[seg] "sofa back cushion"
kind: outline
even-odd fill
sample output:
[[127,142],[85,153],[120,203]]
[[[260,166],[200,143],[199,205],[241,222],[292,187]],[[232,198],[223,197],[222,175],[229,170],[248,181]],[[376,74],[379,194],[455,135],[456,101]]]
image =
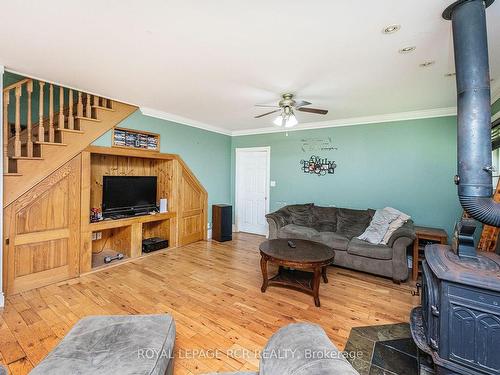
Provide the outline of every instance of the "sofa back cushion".
[[307,203],[309,204],[304,204],[290,205],[286,207],[290,215],[290,219],[291,223],[297,225],[310,227],[312,223],[312,207],[315,205],[312,203]]
[[312,227],[320,232],[336,232],[337,228],[337,207],[332,207],[312,206]]
[[363,233],[370,223],[375,211],[371,209],[365,210],[358,210],[343,208],[338,208],[337,215],[337,232],[344,235],[349,238],[357,237]]

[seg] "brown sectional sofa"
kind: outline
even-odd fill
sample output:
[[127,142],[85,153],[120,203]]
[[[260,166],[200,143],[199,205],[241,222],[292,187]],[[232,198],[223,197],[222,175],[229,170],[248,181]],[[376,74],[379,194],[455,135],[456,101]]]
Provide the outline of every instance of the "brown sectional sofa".
[[407,247],[413,243],[415,236],[413,223],[411,219],[395,232],[386,245],[381,244],[377,245],[355,238],[362,234],[369,225],[376,210],[357,210],[344,208],[315,206],[311,203],[286,206],[273,213],[266,215],[269,226],[269,238],[289,238],[306,239],[322,243],[334,249],[335,253],[334,265],[345,267],[391,278],[398,283],[407,279],[409,274],[407,263]]

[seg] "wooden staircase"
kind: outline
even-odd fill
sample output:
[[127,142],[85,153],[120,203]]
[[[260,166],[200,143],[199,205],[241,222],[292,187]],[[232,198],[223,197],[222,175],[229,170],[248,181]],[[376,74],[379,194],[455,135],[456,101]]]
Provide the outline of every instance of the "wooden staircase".
[[[4,185],[4,207],[8,207],[13,201],[78,154],[100,136],[118,124],[135,111],[136,107],[94,95],[31,79],[24,79],[3,89],[3,139]],[[35,116],[38,121],[34,122]]]

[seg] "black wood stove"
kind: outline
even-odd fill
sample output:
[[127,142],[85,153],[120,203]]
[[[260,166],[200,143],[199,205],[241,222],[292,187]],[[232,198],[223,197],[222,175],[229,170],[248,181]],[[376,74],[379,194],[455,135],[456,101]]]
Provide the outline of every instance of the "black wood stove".
[[[500,374],[500,256],[492,253],[476,253],[473,237],[475,221],[466,218],[457,227],[455,252],[449,246],[435,245],[426,246],[422,280],[422,305],[413,310],[411,316],[411,327],[412,335],[418,347],[432,356],[438,374]],[[486,10],[495,0],[458,0],[443,12],[443,18],[452,21],[457,86],[458,160],[458,174],[455,178],[460,202],[464,209],[472,218],[489,225],[500,227],[500,204],[492,200],[491,119],[491,103],[488,48],[486,30]]]
[[437,245],[430,245],[425,250],[426,259],[423,263],[422,290],[422,306],[414,309],[411,315],[412,335],[419,348],[432,356],[438,374],[500,374],[500,256],[492,253],[478,253],[477,258],[461,258],[453,252],[449,246]]

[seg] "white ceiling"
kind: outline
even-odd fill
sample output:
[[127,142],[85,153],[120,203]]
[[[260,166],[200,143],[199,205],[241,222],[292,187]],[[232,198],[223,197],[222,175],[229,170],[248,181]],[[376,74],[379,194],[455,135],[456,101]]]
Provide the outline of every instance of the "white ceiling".
[[[274,103],[284,91],[296,93],[298,97],[313,102],[313,107],[329,109],[328,116],[298,113],[299,122],[303,124],[386,114],[455,107],[455,80],[444,75],[453,70],[451,24],[441,18],[442,11],[452,0],[390,0],[332,1],[264,0],[174,1],[158,0],[14,1],[1,0],[2,20],[0,24],[0,63],[8,69],[92,92],[177,116],[182,121],[208,125],[230,132],[272,127],[273,116],[254,119],[263,110],[253,107],[257,103]],[[487,9],[491,70],[494,86],[500,87],[500,21],[500,0]],[[401,24],[401,31],[385,36],[381,29],[390,24]],[[416,45],[416,52],[402,55],[397,51],[407,45]],[[418,67],[424,60],[436,60],[430,68]]]

